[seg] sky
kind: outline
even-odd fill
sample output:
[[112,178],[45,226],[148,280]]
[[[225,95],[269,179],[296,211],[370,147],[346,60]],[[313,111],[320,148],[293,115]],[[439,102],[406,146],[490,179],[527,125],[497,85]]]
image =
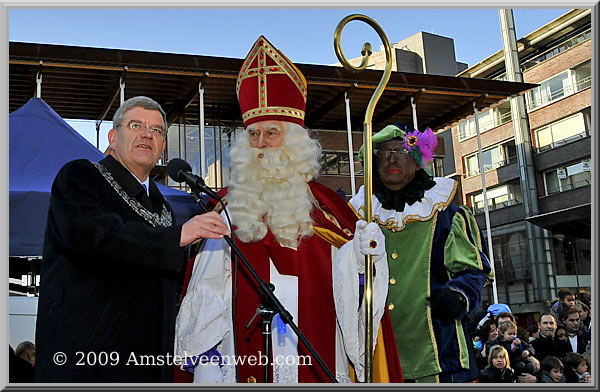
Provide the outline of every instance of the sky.
[[[70,9],[10,8],[8,12],[9,41],[122,49],[239,58],[244,58],[258,36],[263,35],[295,63],[330,64],[338,62],[333,47],[333,37],[337,24],[348,15],[356,13],[363,14],[375,20],[381,27],[392,45],[421,31],[444,36],[454,39],[456,60],[471,66],[502,49],[498,10],[493,8],[467,9],[414,8],[344,9],[287,8],[273,9],[202,9],[198,8],[158,9],[96,9],[88,8]],[[351,21],[342,31],[342,49],[346,58],[359,57],[364,42],[370,42],[377,51],[383,43],[373,28],[361,21]],[[568,11],[568,9],[546,8],[513,9],[517,40]],[[80,122],[69,123],[96,146],[96,134],[91,125]],[[107,122],[101,130],[100,149],[105,149],[107,145],[106,135],[110,126]]]
[[[338,22],[348,14],[359,13],[369,16],[381,26],[392,44],[422,31],[454,38],[457,61],[473,65],[502,48],[498,9],[233,9],[227,9],[9,9],[9,40],[14,41],[70,45],[243,58],[259,35],[264,35],[294,63],[330,64],[338,62],[333,49],[333,35]],[[344,28],[342,35],[342,48],[347,58],[357,57],[364,41],[369,40],[377,49],[382,43],[372,28],[363,22],[353,21]],[[524,36],[568,11],[568,9],[513,9],[517,38]]]

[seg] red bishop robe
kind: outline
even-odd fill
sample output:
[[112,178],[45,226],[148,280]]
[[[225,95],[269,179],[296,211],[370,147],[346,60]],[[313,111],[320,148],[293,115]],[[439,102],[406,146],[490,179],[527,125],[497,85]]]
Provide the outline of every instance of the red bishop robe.
[[[317,204],[311,211],[315,234],[302,240],[296,249],[281,246],[270,231],[261,241],[246,243],[236,240],[238,246],[264,281],[270,282],[271,261],[279,274],[297,277],[298,302],[297,316],[294,321],[314,347],[331,371],[336,375],[336,316],[333,295],[332,270],[332,247],[338,248],[352,238],[357,218],[354,212],[337,194],[327,187],[313,181],[308,184]],[[255,314],[257,307],[265,301],[258,286],[241,262],[238,262],[237,287],[235,322],[237,357],[258,356],[265,351],[262,333],[262,321],[260,317],[256,318],[249,329],[244,328]],[[328,378],[313,357],[310,365],[298,366],[298,382],[329,382]],[[239,382],[264,382],[264,367],[258,363],[252,365],[247,362],[238,366]],[[191,381],[191,376],[177,369],[175,379],[180,382]],[[308,349],[298,340],[298,356],[310,356]],[[193,267],[188,265],[183,295],[185,295]],[[220,196],[226,196],[227,190],[223,189]],[[277,334],[276,326],[272,334]]]

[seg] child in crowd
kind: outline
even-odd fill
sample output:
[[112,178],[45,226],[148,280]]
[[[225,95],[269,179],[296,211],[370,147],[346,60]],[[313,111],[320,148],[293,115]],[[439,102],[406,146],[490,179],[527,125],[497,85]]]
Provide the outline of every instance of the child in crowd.
[[497,344],[505,348],[509,354],[509,358],[513,368],[517,376],[525,372],[536,376],[536,368],[534,364],[528,361],[528,357],[534,355],[534,349],[527,343],[517,337],[517,327],[515,323],[509,320],[500,322],[498,326],[498,339],[488,342],[486,347],[490,347]]
[[590,371],[592,367],[591,360],[591,351],[587,351],[583,353],[583,355],[586,361],[586,364],[588,368],[588,372]]
[[564,367],[562,362],[555,356],[547,355],[541,363],[541,372],[540,383],[565,383],[566,379],[564,375]]
[[588,371],[587,362],[582,354],[571,352],[566,354],[563,359],[564,367],[565,368],[564,372],[567,383],[591,383],[591,376]]
[[551,312],[554,316],[556,320],[558,325],[564,325],[560,316],[562,311],[567,308],[575,305],[575,297],[573,293],[569,289],[565,288],[558,289],[558,294],[559,300],[552,305]]
[[538,338],[539,338],[540,332],[539,328],[537,324],[534,324],[528,328],[529,336],[529,343]]
[[488,355],[488,365],[481,373],[479,379],[479,383],[516,383],[516,378],[513,369],[511,368],[509,355],[506,349],[500,345],[495,345],[490,347]]

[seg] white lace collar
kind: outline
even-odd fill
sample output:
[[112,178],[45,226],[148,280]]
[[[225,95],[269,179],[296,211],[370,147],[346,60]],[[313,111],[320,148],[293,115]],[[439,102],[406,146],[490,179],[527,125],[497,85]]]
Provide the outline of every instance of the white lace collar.
[[[407,223],[413,221],[427,221],[438,211],[442,211],[451,203],[457,189],[457,182],[451,179],[439,177],[434,177],[436,184],[433,188],[425,191],[424,196],[422,200],[411,205],[405,205],[404,211],[388,210],[382,207],[380,202],[374,194],[372,200],[372,211],[373,221],[377,222],[380,226],[396,231],[402,230]],[[350,205],[361,218],[364,219],[364,186],[361,186],[358,192],[350,201]]]

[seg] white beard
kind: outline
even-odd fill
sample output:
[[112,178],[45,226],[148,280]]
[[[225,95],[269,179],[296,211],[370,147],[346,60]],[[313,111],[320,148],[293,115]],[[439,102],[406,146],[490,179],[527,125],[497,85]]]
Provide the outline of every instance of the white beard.
[[[310,139],[306,130],[295,124],[286,123],[284,138],[284,147],[275,149],[259,149],[250,147],[246,132],[234,142],[230,152],[230,161],[231,173],[227,199],[233,225],[237,226],[236,235],[243,242],[261,241],[270,230],[282,246],[296,248],[303,237],[310,237],[313,233],[313,222],[310,215],[314,200],[310,192],[307,182],[316,177],[320,167],[318,159],[320,155],[320,147],[314,139]],[[264,154],[261,160],[259,154]]]

